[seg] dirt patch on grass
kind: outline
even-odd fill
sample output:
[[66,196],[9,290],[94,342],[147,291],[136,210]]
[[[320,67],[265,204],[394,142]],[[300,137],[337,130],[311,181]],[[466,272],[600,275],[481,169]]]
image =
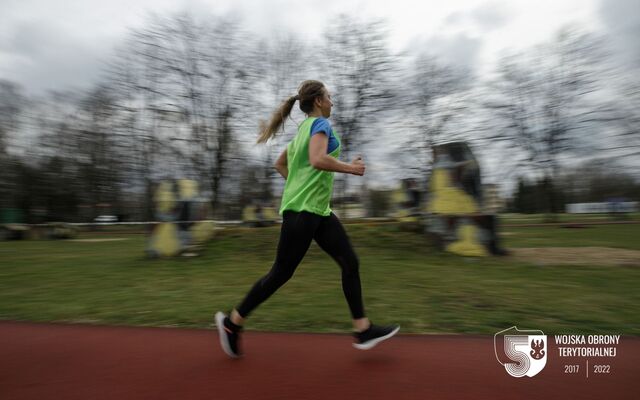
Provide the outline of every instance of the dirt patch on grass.
[[89,238],[85,239],[71,239],[68,241],[78,242],[95,243],[102,242],[106,242],[119,241],[128,240],[125,238]]
[[508,249],[512,254],[508,257],[514,260],[528,262],[540,265],[595,265],[618,266],[633,266],[640,267],[640,251],[636,250],[621,249],[604,247],[544,247],[540,248],[518,248]]

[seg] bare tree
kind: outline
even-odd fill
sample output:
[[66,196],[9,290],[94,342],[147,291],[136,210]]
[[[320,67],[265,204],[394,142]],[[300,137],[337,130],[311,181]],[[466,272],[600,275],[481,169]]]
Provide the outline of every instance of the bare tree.
[[[384,111],[388,111],[392,108],[394,63],[395,59],[391,56],[386,43],[387,34],[382,21],[361,21],[346,15],[340,15],[327,29],[324,36],[323,55],[323,68],[321,75],[326,76],[325,80],[333,90],[334,112],[332,118],[337,133],[341,136],[343,157],[348,160],[354,152],[361,151],[371,137],[365,133],[373,126]],[[342,196],[347,194],[347,176],[341,176],[337,178]]]
[[107,79],[113,91],[116,115],[120,122],[119,127],[122,134],[121,139],[129,150],[126,158],[127,162],[122,164],[123,171],[129,178],[128,185],[135,187],[143,186],[143,196],[142,215],[145,220],[153,220],[153,203],[154,177],[161,161],[161,151],[171,143],[160,135],[161,128],[178,115],[163,107],[163,90],[161,78],[162,72],[163,49],[160,45],[160,35],[152,26],[145,29],[132,31],[126,41],[107,68]]
[[15,193],[16,189],[15,180],[15,167],[16,161],[8,154],[8,145],[11,135],[19,129],[21,111],[26,101],[26,99],[18,85],[12,82],[4,80],[0,80],[0,190],[3,194],[0,198],[0,207],[8,207],[11,203],[11,199]]
[[[552,183],[557,180],[564,159],[581,155],[585,156],[594,151],[603,137],[599,134],[604,125],[615,121],[618,117],[611,113],[599,93],[609,77],[600,72],[597,65],[603,58],[600,42],[592,36],[564,28],[554,41],[519,55],[513,55],[502,60],[499,72],[501,77],[492,83],[492,92],[485,104],[494,116],[494,122],[503,122],[486,139],[507,142],[512,146],[508,158],[515,165],[531,168],[540,175],[547,176]],[[548,199],[547,204],[557,204],[553,199]]]
[[121,143],[116,126],[114,100],[108,87],[99,86],[94,89],[81,101],[80,108],[81,113],[78,123],[76,158],[79,165],[79,174],[83,181],[87,192],[94,205],[101,204],[111,204],[112,210],[119,202],[121,175]]
[[605,139],[598,150],[604,154],[629,161],[636,159],[640,152],[640,80],[638,76],[640,68],[629,68],[629,66],[620,66],[612,71],[615,78],[609,79],[615,91],[607,105],[607,113],[606,122],[611,122],[604,131]]
[[235,21],[212,17],[205,23],[196,21],[192,16],[180,14],[167,17],[153,17],[143,29],[132,32],[128,47],[122,51],[121,60],[113,69],[113,79],[120,83],[120,107],[130,134],[137,139],[140,172],[144,177],[149,199],[152,174],[163,166],[168,175],[193,177],[199,180],[211,194],[214,211],[217,206],[228,163],[239,150],[233,134],[250,101],[251,75],[247,72],[249,63],[243,34]]
[[[35,139],[37,146],[28,149],[26,157],[32,162],[25,171],[32,173],[33,185],[29,185],[24,188],[29,194],[29,204],[46,214],[32,217],[34,221],[45,222],[41,219],[68,220],[77,220],[77,203],[90,204],[91,200],[86,191],[87,182],[80,179],[78,173],[79,167],[78,160],[80,156],[79,128],[78,119],[79,93],[59,91],[49,93],[34,103],[30,123],[38,130],[38,135]],[[30,214],[30,208],[23,205],[24,209]]]
[[4,80],[0,80],[0,154],[6,154],[9,136],[19,128],[19,117],[26,99],[22,93],[20,87],[16,84],[12,82]]
[[[287,32],[278,32],[269,39],[259,42],[255,55],[259,69],[252,73],[262,77],[262,90],[264,90],[264,101],[260,102],[261,118],[270,114],[274,108],[287,98],[294,94],[300,82],[309,78],[305,74],[309,73],[307,53],[307,49],[304,44],[291,33]],[[263,175],[258,175],[258,179],[262,184],[262,200],[271,200],[274,182],[281,184],[281,177],[272,166],[275,158],[282,149],[283,144],[289,141],[296,131],[295,123],[290,125],[285,122],[282,135],[277,136],[275,140],[264,145],[262,156]],[[259,97],[255,97],[258,102]]]
[[[14,182],[20,187],[15,197],[29,220],[42,222],[46,219],[65,220],[76,220],[80,218],[78,206],[82,204],[95,208],[99,203],[109,203],[113,212],[118,208],[121,177],[118,161],[122,159],[114,121],[113,101],[106,86],[98,86],[94,90],[84,93],[62,92],[52,92],[41,98],[30,101],[29,114],[25,116],[23,133],[38,132],[34,138],[25,139],[24,153],[19,164],[19,173]],[[86,219],[94,216],[96,209],[82,215]]]
[[448,123],[466,110],[465,96],[471,85],[471,72],[464,69],[442,63],[432,56],[422,53],[412,60],[407,71],[407,77],[402,81],[401,105],[409,111],[410,118],[404,120],[413,133],[408,136],[409,142],[405,142],[403,148],[405,153],[410,153],[419,160],[412,167],[417,170],[420,176],[426,176],[430,169],[431,161],[431,149],[439,141],[443,141],[442,137]]
[[557,176],[560,165],[560,157],[564,154],[580,150],[582,145],[588,144],[579,130],[584,130],[598,108],[589,97],[597,88],[597,82],[590,63],[594,61],[594,43],[586,36],[576,34],[570,31],[562,31],[554,42],[526,53],[504,58],[499,70],[499,79],[491,83],[492,92],[485,104],[493,114],[496,122],[505,122],[487,139],[509,141],[523,152],[525,163],[534,167],[544,175]]

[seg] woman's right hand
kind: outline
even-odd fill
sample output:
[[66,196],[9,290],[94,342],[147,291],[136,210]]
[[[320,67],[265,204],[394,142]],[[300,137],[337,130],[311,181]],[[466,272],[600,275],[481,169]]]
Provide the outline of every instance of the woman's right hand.
[[361,156],[357,156],[356,158],[352,160],[351,165],[352,169],[351,173],[354,175],[363,176],[365,172],[366,167],[364,162]]

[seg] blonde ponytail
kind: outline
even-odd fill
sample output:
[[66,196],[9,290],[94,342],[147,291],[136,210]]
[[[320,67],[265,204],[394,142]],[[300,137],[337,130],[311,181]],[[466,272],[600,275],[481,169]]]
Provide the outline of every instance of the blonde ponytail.
[[312,112],[314,108],[314,100],[319,97],[323,96],[325,89],[322,82],[315,80],[307,80],[302,82],[298,90],[298,94],[287,99],[282,104],[273,114],[269,123],[260,123],[260,135],[256,143],[263,143],[275,136],[275,132],[282,126],[286,118],[288,118],[296,101],[299,101],[299,106],[302,112],[308,114]]
[[275,132],[283,125],[284,121],[290,114],[293,107],[299,96],[295,95],[284,101],[280,107],[274,112],[269,123],[267,124],[261,124],[260,131],[260,135],[256,143],[263,143],[275,136]]

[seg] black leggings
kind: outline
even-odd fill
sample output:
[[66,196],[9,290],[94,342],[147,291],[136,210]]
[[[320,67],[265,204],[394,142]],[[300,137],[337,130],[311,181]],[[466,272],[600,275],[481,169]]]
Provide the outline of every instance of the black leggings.
[[307,212],[284,211],[282,224],[276,259],[270,271],[256,282],[240,305],[236,309],[242,317],[247,317],[250,313],[290,279],[310,246],[312,239],[337,262],[342,271],[342,288],[354,320],[365,317],[362,298],[359,271],[359,262],[346,233],[338,218],[333,213],[326,217]]

